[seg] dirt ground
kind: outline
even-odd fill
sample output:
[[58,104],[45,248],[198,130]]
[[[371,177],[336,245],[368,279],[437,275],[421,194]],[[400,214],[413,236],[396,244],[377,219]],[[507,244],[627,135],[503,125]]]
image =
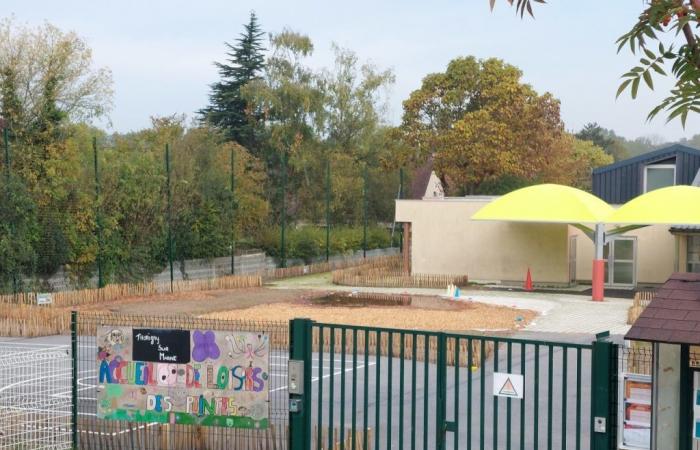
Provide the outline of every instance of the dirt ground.
[[211,313],[205,317],[223,319],[286,321],[295,317],[310,318],[320,322],[399,328],[411,328],[459,332],[471,330],[511,330],[523,327],[535,316],[535,312],[485,305],[476,303],[462,305],[458,308],[430,308],[397,306],[393,307],[331,307],[293,303],[280,303],[254,306],[243,310]]
[[413,296],[411,306],[350,306],[346,307],[320,305],[313,301],[330,293],[321,290],[252,288],[242,289],[184,293],[143,298],[129,298],[107,304],[81,307],[83,311],[97,310],[121,313],[155,315],[182,314],[221,319],[286,321],[295,317],[307,317],[321,322],[404,328],[413,328],[461,332],[469,330],[514,330],[525,326],[536,316],[536,312],[475,303],[457,302],[429,296]]
[[241,289],[202,291],[159,295],[145,298],[139,297],[132,297],[112,302],[80,307],[79,310],[98,310],[118,313],[141,314],[179,314],[200,315],[212,312],[246,308],[258,305],[276,303],[303,301],[316,297],[326,295],[325,292],[306,290],[273,290],[265,288],[247,288]]

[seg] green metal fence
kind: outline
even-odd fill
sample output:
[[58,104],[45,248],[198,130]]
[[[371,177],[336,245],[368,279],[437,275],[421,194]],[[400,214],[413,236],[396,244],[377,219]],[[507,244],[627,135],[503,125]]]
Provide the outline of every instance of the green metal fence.
[[[614,405],[617,351],[614,344],[602,339],[590,344],[518,339],[507,337],[447,333],[318,323],[305,320],[294,320],[291,326],[291,359],[305,361],[304,394],[289,396],[300,403],[299,412],[290,412],[292,448],[297,449],[479,449],[614,449]],[[510,398],[495,395],[494,374],[523,375],[522,389]],[[602,420],[605,429],[593,430],[594,415]]]

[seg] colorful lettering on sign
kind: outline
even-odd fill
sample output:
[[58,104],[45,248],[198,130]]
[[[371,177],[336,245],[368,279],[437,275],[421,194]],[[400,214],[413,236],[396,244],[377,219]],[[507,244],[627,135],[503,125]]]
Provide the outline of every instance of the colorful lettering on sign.
[[[265,428],[268,423],[269,399],[269,339],[265,333],[236,333],[207,330],[192,330],[189,350],[184,353],[172,336],[182,336],[185,331],[139,329],[138,333],[127,327],[99,327],[97,336],[98,400],[98,416],[107,419],[254,428]],[[154,347],[148,354],[151,361],[133,360],[133,342]],[[178,355],[175,359],[186,363],[176,363],[167,355]]]

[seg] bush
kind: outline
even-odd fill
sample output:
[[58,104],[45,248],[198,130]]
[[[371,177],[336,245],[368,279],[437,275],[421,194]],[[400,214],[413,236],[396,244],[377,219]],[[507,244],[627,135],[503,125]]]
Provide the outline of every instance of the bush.
[[[297,228],[288,228],[286,236],[287,258],[299,258],[309,263],[315,258],[325,255],[325,249],[326,231],[324,227],[304,226]],[[330,253],[336,255],[361,250],[363,241],[363,227],[347,227],[331,228],[330,241]],[[257,238],[257,245],[269,255],[275,257],[280,257],[280,230],[278,226],[264,228]],[[369,226],[367,233],[367,249],[387,248],[391,246],[391,240],[390,231],[380,226]]]
[[[289,257],[302,259],[307,264],[311,263],[312,259],[321,255],[322,245],[325,245],[325,236],[323,236],[319,233],[317,228],[309,227],[304,227],[297,230],[293,230],[290,234],[290,238]],[[324,244],[321,243],[322,239]]]

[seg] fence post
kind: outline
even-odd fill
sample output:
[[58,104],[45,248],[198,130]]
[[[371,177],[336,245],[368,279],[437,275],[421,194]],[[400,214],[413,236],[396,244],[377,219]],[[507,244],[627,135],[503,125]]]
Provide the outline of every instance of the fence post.
[[280,265],[283,269],[287,266],[286,255],[286,244],[285,240],[286,234],[286,194],[287,172],[287,157],[288,159],[286,149],[283,154],[282,161],[281,188],[281,227],[280,250]]
[[78,312],[74,310],[71,313],[71,358],[72,362],[71,391],[71,431],[72,449],[77,450],[78,448],[78,333],[77,322]]
[[[9,202],[10,198],[10,178],[11,174],[10,167],[10,158],[9,135],[8,125],[6,122],[3,130],[4,152],[4,165],[6,193],[6,198],[5,200]],[[13,295],[17,295],[18,291],[17,272],[16,261],[12,268],[12,275]],[[14,221],[10,224],[10,231],[13,240],[14,238],[14,228],[15,226]]]
[[102,235],[102,223],[100,203],[100,184],[98,163],[97,142],[97,138],[93,136],[92,144],[93,148],[94,166],[95,190],[95,207],[98,245],[97,261],[98,277],[98,288],[104,288],[102,250],[103,252]]
[[170,152],[169,146],[166,142],[165,151],[165,155],[167,190],[167,236],[168,254],[170,278],[170,291],[173,291],[174,274],[173,269],[173,254],[172,227],[172,205],[171,182]]
[[[402,166],[399,170],[399,193],[398,198],[399,200],[403,199],[404,181],[404,170]],[[403,253],[403,226],[399,226],[399,251]]]
[[330,254],[330,212],[331,190],[331,176],[330,159],[328,156],[326,163],[326,175],[325,198],[326,220],[326,247],[325,252],[326,262],[329,262]]
[[367,215],[368,203],[368,167],[366,161],[363,170],[363,258],[366,258],[367,248],[367,227],[368,219]]
[[298,408],[297,412],[293,412],[290,406],[289,418],[289,450],[311,450],[311,410],[312,346],[312,321],[308,319],[291,319],[290,324],[290,343],[289,354],[290,360],[303,361],[303,382],[301,394],[289,394],[289,401],[291,406],[292,402],[297,402]]
[[230,161],[231,170],[230,177],[231,199],[231,225],[232,229],[231,234],[231,275],[235,274],[235,246],[236,242],[235,221],[236,216],[235,185],[235,149],[233,145],[231,146]]
[[616,398],[618,346],[609,340],[609,332],[596,334],[596,340],[592,344],[591,363],[591,450],[608,450],[616,448]]
[[446,445],[446,439],[447,425],[446,421],[447,385],[447,369],[446,371],[447,360],[446,356],[447,350],[447,336],[443,333],[437,333],[436,377],[436,450],[444,450]]

